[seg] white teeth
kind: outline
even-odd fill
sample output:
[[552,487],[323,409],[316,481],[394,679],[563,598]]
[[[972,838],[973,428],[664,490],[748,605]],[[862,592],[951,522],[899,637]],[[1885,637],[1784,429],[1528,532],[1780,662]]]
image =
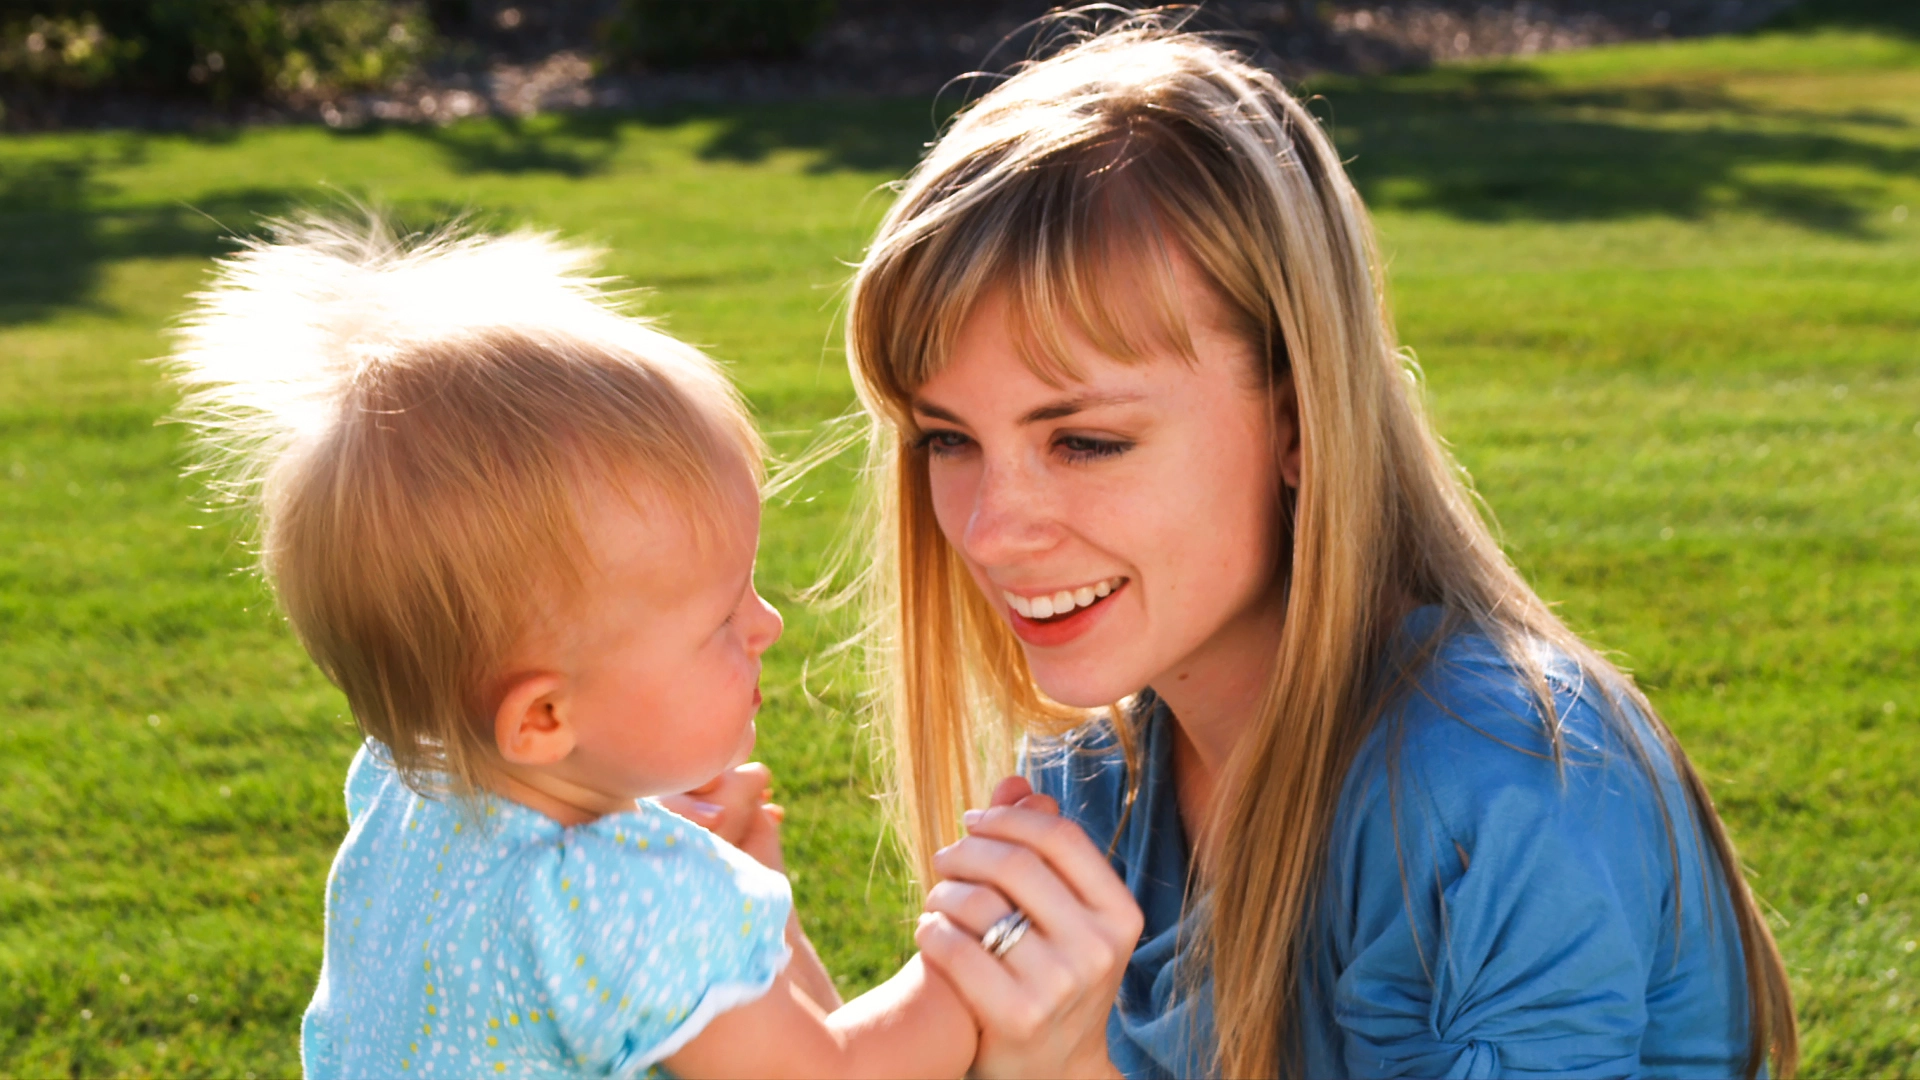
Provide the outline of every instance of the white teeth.
[[1078,608],[1090,606],[1098,600],[1112,594],[1116,587],[1125,582],[1125,578],[1117,577],[1073,590],[1062,590],[1053,594],[1034,597],[1024,597],[1003,589],[1003,596],[1011,609],[1024,617],[1032,619],[1045,619],[1068,613]]

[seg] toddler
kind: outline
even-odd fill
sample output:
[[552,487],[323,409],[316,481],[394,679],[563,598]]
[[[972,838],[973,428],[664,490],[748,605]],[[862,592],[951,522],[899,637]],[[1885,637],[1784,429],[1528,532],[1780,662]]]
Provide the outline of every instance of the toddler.
[[[324,965],[300,1035],[309,1078],[385,1076],[910,1075],[961,1075],[974,1055],[975,1027],[951,988],[915,960],[883,986],[843,1007],[794,922],[786,878],[653,801],[738,767],[752,750],[761,654],[780,636],[781,618],[754,590],[762,447],[738,395],[707,357],[615,309],[582,251],[537,234],[400,241],[384,230],[307,218],[225,262],[181,330],[174,365],[217,488],[259,510],[260,563],[301,643],[347,698],[365,740],[346,777],[349,831],[327,879]],[[758,851],[777,867],[772,814],[758,809]]]

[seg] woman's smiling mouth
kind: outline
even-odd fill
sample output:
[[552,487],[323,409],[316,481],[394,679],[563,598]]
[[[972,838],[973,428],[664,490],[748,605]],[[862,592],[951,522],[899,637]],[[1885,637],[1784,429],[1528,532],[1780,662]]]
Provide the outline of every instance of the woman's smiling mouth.
[[1125,576],[1117,576],[1086,585],[1033,596],[1024,596],[1005,589],[1002,594],[1009,608],[1009,618],[1016,635],[1028,644],[1041,647],[1062,645],[1078,637],[1092,626],[1099,611],[1104,609],[1106,600],[1130,582]]
[[1003,590],[1003,596],[1011,608],[1023,617],[1037,621],[1063,617],[1078,609],[1090,607],[1123,586],[1129,580],[1121,575],[1091,584],[1030,597]]

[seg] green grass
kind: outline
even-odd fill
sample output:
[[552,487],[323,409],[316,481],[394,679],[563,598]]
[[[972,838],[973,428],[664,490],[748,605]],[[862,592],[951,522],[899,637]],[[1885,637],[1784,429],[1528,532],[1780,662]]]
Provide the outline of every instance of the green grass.
[[[1573,622],[1632,665],[1706,772],[1778,925],[1800,1002],[1812,1075],[1920,1074],[1920,878],[1911,841],[1920,820],[1920,275],[1920,46],[1896,30],[1867,28],[1627,48],[1314,87],[1384,232],[1403,337],[1422,359],[1439,422],[1495,509],[1516,558]],[[615,270],[654,290],[647,306],[732,365],[769,429],[789,448],[851,400],[832,325],[846,270],[934,123],[924,102],[564,117],[348,134],[308,128],[187,136],[99,133],[8,138],[0,147],[0,867],[0,1075],[284,1075],[297,1071],[297,1023],[319,964],[322,875],[343,828],[338,785],[355,741],[338,696],[307,665],[244,564],[235,522],[195,510],[178,428],[154,425],[171,401],[149,364],[211,259],[266,215],[350,192],[420,221],[466,211],[495,224],[532,222],[606,244]],[[799,902],[830,965],[852,989],[885,975],[909,947],[907,892],[882,847],[866,744],[849,717],[853,689],[815,662],[837,632],[794,600],[839,532],[851,474],[830,468],[768,514],[763,576],[790,629],[771,659],[761,744],[792,814],[788,834]]]

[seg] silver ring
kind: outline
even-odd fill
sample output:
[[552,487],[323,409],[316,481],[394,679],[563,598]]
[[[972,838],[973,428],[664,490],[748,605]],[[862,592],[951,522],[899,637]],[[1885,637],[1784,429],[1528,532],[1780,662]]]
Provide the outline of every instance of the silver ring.
[[996,958],[1002,958],[1020,941],[1031,925],[1031,921],[1024,911],[1016,909],[996,921],[981,938],[981,946]]

